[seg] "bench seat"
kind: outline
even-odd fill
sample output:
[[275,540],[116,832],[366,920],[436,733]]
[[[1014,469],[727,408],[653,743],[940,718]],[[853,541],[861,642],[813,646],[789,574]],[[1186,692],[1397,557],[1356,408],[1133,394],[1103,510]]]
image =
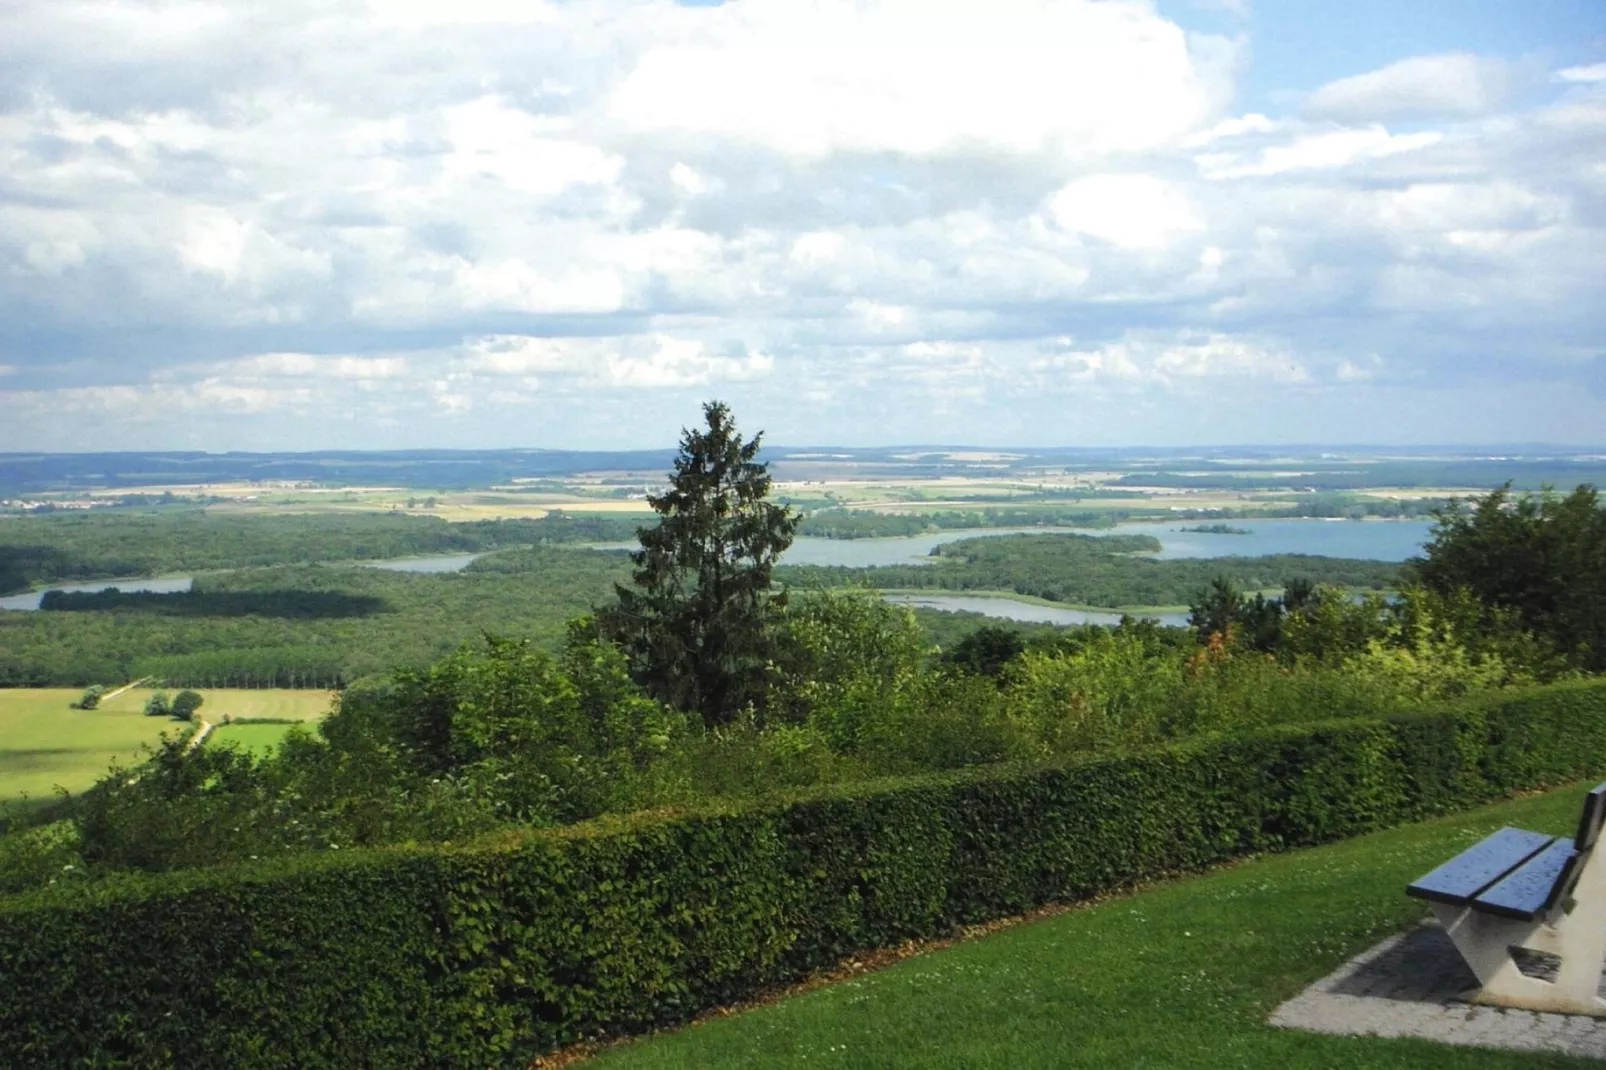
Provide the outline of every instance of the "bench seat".
[[1533,921],[1541,914],[1554,907],[1568,885],[1568,869],[1577,865],[1577,856],[1572,839],[1563,837],[1555,840],[1498,881],[1479,893],[1472,902],[1474,908],[1523,921]]
[[1412,883],[1407,889],[1407,895],[1455,905],[1466,905],[1508,873],[1549,847],[1554,837],[1506,826]]

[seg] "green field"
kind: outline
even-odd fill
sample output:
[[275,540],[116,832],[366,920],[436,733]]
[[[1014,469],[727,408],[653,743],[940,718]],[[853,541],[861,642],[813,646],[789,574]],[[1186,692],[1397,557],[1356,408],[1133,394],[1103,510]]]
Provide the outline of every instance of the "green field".
[[1391,1068],[1581,1068],[1599,1063],[1553,1055],[1451,1047],[1420,1040],[1318,1035],[1265,1025],[1270,1011],[1355,953],[1423,918],[1423,904],[1402,894],[1407,882],[1504,824],[1565,834],[1576,820],[1585,784],[1328,846],[1259,859],[1022,925],[762,1007],[606,1051],[591,1065],[658,1070],[725,1067],[956,1068],[1164,1067]]
[[285,723],[235,723],[217,726],[206,740],[206,746],[230,744],[256,755],[265,756],[273,752],[293,725]]
[[[225,717],[233,719],[270,718],[306,721],[319,719],[329,711],[333,698],[333,692],[318,690],[196,689],[205,699],[198,716],[215,724],[221,724]],[[138,703],[141,707],[151,691],[139,688],[124,698],[139,695]]]
[[[89,712],[69,707],[82,693],[77,689],[48,689],[0,689],[0,807],[26,798],[36,801],[52,797],[58,787],[74,792],[82,790],[104,775],[113,760],[126,764],[138,760],[142,747],[157,743],[163,732],[186,733],[190,727],[165,717],[146,717],[142,710],[152,691],[140,687],[126,691]],[[216,724],[226,715],[235,718],[283,718],[312,721],[327,712],[332,697],[325,691],[251,690],[201,690],[204,700],[199,716]],[[278,730],[274,742],[283,735],[287,725],[238,726],[242,734],[249,728]],[[237,738],[254,749],[267,732]]]

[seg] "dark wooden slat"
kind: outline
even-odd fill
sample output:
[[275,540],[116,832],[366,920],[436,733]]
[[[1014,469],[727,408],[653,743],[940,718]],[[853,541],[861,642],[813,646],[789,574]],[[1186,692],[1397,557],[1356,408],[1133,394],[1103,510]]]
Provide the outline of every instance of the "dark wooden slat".
[[1606,781],[1590,791],[1585,799],[1577,832],[1574,838],[1577,850],[1581,852],[1590,850],[1595,844],[1601,830],[1603,817],[1606,817]]
[[1457,905],[1464,905],[1511,870],[1525,862],[1551,843],[1553,837],[1507,826],[1412,883],[1407,889],[1407,895]]
[[1553,893],[1559,886],[1559,881],[1575,853],[1572,839],[1558,838],[1547,847],[1477,896],[1472,904],[1474,910],[1497,914],[1526,921],[1534,920],[1553,900]]

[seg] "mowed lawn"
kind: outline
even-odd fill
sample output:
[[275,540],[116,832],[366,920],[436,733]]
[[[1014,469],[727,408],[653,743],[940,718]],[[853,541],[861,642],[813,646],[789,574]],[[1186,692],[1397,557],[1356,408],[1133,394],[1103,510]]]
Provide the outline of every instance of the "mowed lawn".
[[[87,712],[70,706],[82,693],[80,689],[0,689],[0,805],[49,799],[59,787],[77,793],[104,776],[113,760],[128,764],[139,760],[143,746],[155,744],[164,732],[186,734],[191,727],[164,717],[147,717],[142,710],[153,691],[136,687]],[[216,723],[226,714],[234,718],[270,717],[313,721],[328,711],[332,697],[327,691],[217,689],[200,691],[204,700],[199,716]],[[276,730],[280,738],[288,725],[257,726]]]
[[216,726],[205,742],[205,746],[232,745],[258,756],[265,756],[272,753],[294,725],[285,723],[258,724],[254,723],[239,724],[221,724]]
[[1426,1041],[1327,1036],[1272,1028],[1264,1023],[1275,1006],[1337,967],[1345,958],[1424,918],[1423,904],[1402,894],[1408,882],[1503,824],[1570,835],[1587,784],[1315,849],[1262,858],[1020,926],[769,1005],[608,1050],[590,1064],[610,1070],[657,1068],[1098,1068],[1507,1068],[1599,1067],[1600,1063],[1563,1057],[1444,1046]]

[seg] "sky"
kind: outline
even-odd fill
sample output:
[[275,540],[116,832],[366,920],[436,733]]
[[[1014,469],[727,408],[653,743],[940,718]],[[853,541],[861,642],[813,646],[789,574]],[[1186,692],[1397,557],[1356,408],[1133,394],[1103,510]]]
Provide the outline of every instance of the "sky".
[[1606,4],[1598,0],[903,0],[277,0],[273,3],[112,0],[6,0],[0,8],[0,451],[470,447],[627,448],[669,446],[712,397],[776,444],[1118,446],[1216,444],[1606,444]]

